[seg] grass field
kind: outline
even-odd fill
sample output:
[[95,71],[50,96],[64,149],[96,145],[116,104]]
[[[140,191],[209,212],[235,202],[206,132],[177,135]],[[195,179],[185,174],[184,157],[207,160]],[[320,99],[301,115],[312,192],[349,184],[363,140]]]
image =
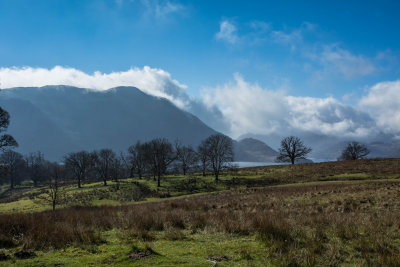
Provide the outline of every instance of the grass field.
[[[400,159],[377,159],[348,162],[340,162],[247,168],[225,173],[217,184],[211,176],[204,178],[198,175],[164,177],[161,188],[157,188],[153,180],[132,178],[122,181],[120,190],[116,190],[112,185],[105,187],[98,183],[85,184],[82,190],[71,184],[64,189],[69,195],[77,199],[54,212],[50,211],[50,206],[35,200],[45,189],[20,188],[11,193],[3,190],[0,208],[0,266],[164,266],[322,266],[400,266]],[[79,203],[84,203],[88,207],[78,207]]]

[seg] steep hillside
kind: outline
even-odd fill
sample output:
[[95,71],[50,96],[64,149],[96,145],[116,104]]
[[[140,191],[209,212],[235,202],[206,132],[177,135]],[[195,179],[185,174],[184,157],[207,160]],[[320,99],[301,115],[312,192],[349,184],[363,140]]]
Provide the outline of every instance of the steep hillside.
[[40,150],[50,159],[59,160],[65,153],[85,149],[89,150],[107,147],[119,151],[124,150],[138,140],[144,141],[159,137],[165,137],[172,141],[179,139],[186,144],[196,145],[203,139],[216,132],[201,121],[195,116],[178,108],[166,99],[150,96],[133,87],[119,87],[103,91],[97,91],[67,86],[46,86],[38,88],[20,88],[4,89],[0,91],[0,105],[11,114],[11,123],[8,131],[16,138],[20,145],[19,151],[23,153]]

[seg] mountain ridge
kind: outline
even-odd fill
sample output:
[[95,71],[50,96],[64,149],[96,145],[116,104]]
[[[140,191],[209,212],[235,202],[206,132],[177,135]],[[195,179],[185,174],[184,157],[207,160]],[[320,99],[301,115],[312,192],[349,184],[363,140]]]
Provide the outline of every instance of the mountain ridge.
[[180,109],[166,99],[149,95],[134,87],[117,87],[104,91],[68,86],[46,86],[42,87],[25,87],[5,89],[0,91],[0,106],[4,107],[11,115],[11,122],[8,132],[14,136],[20,144],[19,152],[26,153],[44,149],[49,159],[60,160],[65,153],[84,149],[89,150],[107,147],[119,151],[125,151],[128,146],[138,141],[144,141],[163,136],[171,141],[179,139],[185,144],[197,145],[200,141],[217,132],[209,127],[194,115]]

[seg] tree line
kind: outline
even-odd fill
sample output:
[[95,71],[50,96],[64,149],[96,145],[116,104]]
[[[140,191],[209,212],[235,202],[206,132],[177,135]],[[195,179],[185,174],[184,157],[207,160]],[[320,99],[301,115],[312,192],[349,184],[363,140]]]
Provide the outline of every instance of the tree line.
[[24,155],[10,149],[5,150],[0,156],[0,163],[8,169],[6,175],[11,189],[29,179],[35,187],[44,184],[66,181],[75,181],[77,187],[81,188],[83,182],[102,181],[105,187],[108,181],[114,181],[119,188],[119,180],[128,177],[153,178],[160,187],[162,178],[166,173],[180,173],[184,175],[192,171],[201,171],[205,176],[207,172],[212,172],[217,182],[222,169],[228,168],[233,160],[233,154],[232,139],[219,133],[206,138],[196,149],[190,146],[184,145],[179,141],[172,143],[164,138],[157,138],[143,143],[139,142],[130,146],[125,153],[122,152],[118,154],[112,150],[107,148],[98,150],[73,152],[65,155],[62,162],[49,162],[40,151]]
[[[164,138],[157,138],[143,143],[139,142],[130,146],[125,153],[121,152],[118,154],[112,150],[106,148],[89,152],[84,150],[65,155],[62,162],[49,162],[40,151],[23,155],[11,149],[18,146],[18,142],[10,135],[4,133],[0,138],[0,150],[4,153],[0,154],[0,177],[7,177],[11,189],[26,180],[31,180],[35,187],[44,183],[57,186],[60,181],[75,181],[80,189],[84,181],[103,181],[105,187],[108,181],[115,181],[118,189],[120,179],[130,177],[152,177],[157,183],[157,187],[161,186],[161,178],[167,173],[181,173],[185,175],[191,171],[200,171],[204,177],[207,172],[212,172],[217,182],[222,170],[229,167],[234,158],[232,139],[222,134],[212,135],[201,142],[196,149],[190,146],[184,145],[178,140],[173,143]],[[283,162],[289,162],[293,164],[300,159],[305,159],[312,149],[306,146],[300,138],[292,136],[282,139],[277,160]],[[363,158],[369,154],[368,148],[363,144],[353,141],[346,146],[338,160],[354,160]],[[0,133],[6,131],[10,122],[10,114],[0,107]]]

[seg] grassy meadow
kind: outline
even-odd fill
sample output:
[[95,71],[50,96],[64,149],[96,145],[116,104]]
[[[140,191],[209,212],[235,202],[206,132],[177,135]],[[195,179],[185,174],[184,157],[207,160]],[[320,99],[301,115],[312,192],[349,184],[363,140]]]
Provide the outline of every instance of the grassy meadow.
[[51,205],[40,197],[46,193],[47,188],[32,188],[28,183],[9,192],[4,184],[0,189],[0,266],[334,266],[400,266],[400,159],[370,159],[366,160],[247,168],[225,171],[217,184],[211,175],[204,177],[200,174],[170,175],[164,177],[159,188],[151,177],[142,179],[132,178],[121,180],[119,188],[111,181],[108,186],[87,182],[79,190],[75,184],[65,185],[62,189],[68,200],[55,211],[51,211]]

